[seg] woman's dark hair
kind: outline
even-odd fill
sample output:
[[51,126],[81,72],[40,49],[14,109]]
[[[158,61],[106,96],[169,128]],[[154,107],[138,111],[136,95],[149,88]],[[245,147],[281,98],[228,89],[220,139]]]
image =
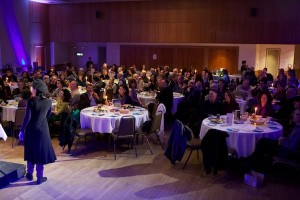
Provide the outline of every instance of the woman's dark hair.
[[127,86],[128,85],[122,84],[118,87],[121,88],[119,87],[123,87],[124,90],[125,88],[125,95],[129,95],[129,90]]
[[28,100],[31,96],[32,94],[30,90],[29,89],[25,89],[21,92],[21,96],[23,100]]
[[61,83],[62,87],[66,87],[66,82],[63,80],[60,79],[56,81]]
[[226,90],[225,93],[227,93],[228,97],[229,95],[230,100],[230,104],[234,103],[235,101],[236,103],[235,97],[233,93],[234,92],[229,91],[231,90]]
[[203,78],[202,80],[202,75],[201,74],[197,74],[195,80],[195,82],[200,81],[202,85],[204,85]]
[[258,93],[258,90],[257,89],[253,89],[251,90],[251,94],[253,97],[257,97]]
[[137,83],[135,79],[133,78],[131,78],[128,83],[129,88],[133,88],[132,87],[133,82],[135,85],[135,87],[137,87]]
[[267,104],[271,104],[273,99],[272,98],[271,93],[267,91],[262,91],[258,94],[258,98],[259,102],[260,103],[262,95],[266,94],[264,95],[266,95],[268,99],[267,100]]
[[69,90],[68,89],[64,89],[62,90],[64,95],[63,102],[70,102],[71,96],[71,94]]

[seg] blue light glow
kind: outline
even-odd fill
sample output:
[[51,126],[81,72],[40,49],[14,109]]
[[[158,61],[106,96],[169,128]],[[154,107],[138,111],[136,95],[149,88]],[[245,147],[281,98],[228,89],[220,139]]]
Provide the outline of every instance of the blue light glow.
[[29,57],[26,54],[25,49],[23,43],[21,32],[20,32],[17,20],[15,15],[13,1],[9,0],[1,0],[0,8],[2,11],[2,18],[4,22],[6,29],[7,34],[10,40],[10,42],[15,53],[17,61],[19,62],[18,64],[24,65],[27,63],[29,63],[27,58]]

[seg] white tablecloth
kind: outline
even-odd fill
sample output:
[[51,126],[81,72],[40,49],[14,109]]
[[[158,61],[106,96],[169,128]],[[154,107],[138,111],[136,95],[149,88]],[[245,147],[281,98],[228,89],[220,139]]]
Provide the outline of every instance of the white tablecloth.
[[[1,106],[2,110],[2,121],[8,121],[15,122],[15,115],[17,108],[17,104],[14,100],[10,100],[10,103],[11,101],[12,105],[7,104],[6,106]],[[55,106],[57,104],[56,100],[52,99],[52,106]]]
[[[256,144],[260,138],[265,137],[270,138],[277,139],[283,135],[283,129],[281,125],[277,123],[276,124],[277,129],[273,129],[269,128],[267,124],[258,127],[263,129],[263,132],[255,132],[253,131],[256,127],[249,122],[245,122],[245,124],[234,124],[230,125],[224,124],[218,124],[214,126],[209,125],[211,121],[206,118],[202,123],[200,133],[200,139],[203,139],[208,130],[212,128],[215,129],[225,131],[229,134],[227,141],[228,148],[234,148],[237,152],[239,157],[245,157],[249,156],[254,152]],[[235,131],[230,131],[233,129]]]
[[[136,118],[135,119],[136,128],[139,128],[144,122],[148,120],[148,112],[146,109],[138,107],[133,109],[135,110],[129,112],[129,114],[122,114],[116,115],[114,114],[116,113],[107,111],[108,112],[94,112],[94,107],[90,107],[83,109],[80,113],[80,118],[81,128],[91,128],[94,132],[107,133],[111,133],[114,128],[119,126],[120,120],[122,116],[128,115],[132,115]],[[124,108],[119,108],[122,109]]]
[[[143,105],[148,106],[149,103],[155,103],[156,101],[156,96],[146,95],[142,93],[141,93],[137,95],[138,99],[140,100]],[[173,105],[171,111],[172,114],[175,114],[177,111],[178,104],[184,99],[184,96],[180,94],[181,95],[174,95],[173,93]]]

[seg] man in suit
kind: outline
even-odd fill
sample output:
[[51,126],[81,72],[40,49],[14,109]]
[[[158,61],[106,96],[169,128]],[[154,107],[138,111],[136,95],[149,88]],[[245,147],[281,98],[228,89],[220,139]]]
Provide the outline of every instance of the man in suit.
[[166,108],[166,116],[167,116],[171,115],[171,111],[173,104],[173,93],[172,88],[168,86],[168,83],[166,79],[162,79],[158,84],[159,84],[160,92],[158,92],[156,98],[159,102],[164,104]]

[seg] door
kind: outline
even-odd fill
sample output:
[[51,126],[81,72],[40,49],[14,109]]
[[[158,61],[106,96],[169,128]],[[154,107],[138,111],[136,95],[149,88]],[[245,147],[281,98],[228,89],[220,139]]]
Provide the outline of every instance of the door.
[[104,63],[108,62],[106,60],[106,47],[98,47],[98,69],[95,70],[99,70],[98,71],[102,69],[103,62]]
[[278,73],[278,70],[280,66],[280,49],[267,49],[266,52],[266,62],[265,66],[268,70],[268,74],[269,73],[273,75],[273,77],[277,77]]

